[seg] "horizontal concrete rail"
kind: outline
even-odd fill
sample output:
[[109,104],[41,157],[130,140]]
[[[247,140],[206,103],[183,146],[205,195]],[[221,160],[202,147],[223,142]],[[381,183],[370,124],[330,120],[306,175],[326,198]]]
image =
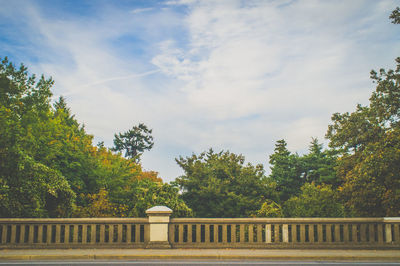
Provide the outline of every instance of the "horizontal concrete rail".
[[171,220],[169,227],[169,237],[172,247],[179,248],[340,248],[400,248],[400,218],[246,218],[229,218],[225,219],[201,218],[176,218]]
[[136,248],[134,247],[143,248],[148,240],[149,227],[147,218],[78,218],[74,219],[0,219],[0,247],[5,248],[65,248],[84,247],[86,248],[95,247]]
[[148,248],[276,248],[292,248],[305,249],[309,248],[360,249],[400,249],[400,218],[175,218],[169,219],[172,210],[163,206],[155,206],[147,211],[149,218],[110,218],[26,219],[4,218],[0,219],[0,248]]

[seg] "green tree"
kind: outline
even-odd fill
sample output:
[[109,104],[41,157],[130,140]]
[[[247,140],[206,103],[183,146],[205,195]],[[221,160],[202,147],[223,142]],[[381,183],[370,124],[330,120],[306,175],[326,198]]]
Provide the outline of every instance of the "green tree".
[[339,183],[336,177],[335,170],[336,163],[337,159],[333,150],[323,150],[323,145],[318,142],[318,139],[312,138],[309,148],[309,153],[302,156],[300,160],[302,164],[303,174],[302,174],[304,181],[309,183],[314,182],[317,184],[325,183],[327,184],[331,184],[337,187]]
[[271,166],[271,172],[269,178],[275,182],[276,182],[276,188],[279,194],[279,199],[281,203],[287,200],[292,196],[296,195],[300,192],[300,188],[304,182],[303,173],[304,172],[300,158],[297,154],[293,154],[287,149],[287,145],[286,141],[282,139],[277,141],[274,152],[270,157],[269,162]]
[[338,151],[340,156],[338,161],[337,174],[343,181],[343,185],[340,189],[342,197],[348,210],[356,216],[400,216],[400,167],[399,142],[400,120],[400,58],[396,58],[397,66],[395,70],[387,70],[381,69],[378,73],[371,70],[371,77],[377,85],[376,90],[371,94],[369,106],[358,105],[354,113],[334,114],[332,118],[333,124],[329,126],[327,136],[330,140],[330,146]]
[[154,144],[152,135],[152,129],[148,129],[146,125],[140,122],[138,126],[133,126],[131,129],[124,133],[115,134],[114,139],[114,146],[113,151],[121,151],[125,150],[125,156],[129,158],[133,158],[136,162],[140,160],[140,155],[146,150],[150,150]]
[[302,193],[298,196],[291,197],[290,199],[286,201],[283,207],[283,212],[286,217],[343,217],[344,213],[344,209],[342,205],[336,200],[337,196],[334,190],[332,190],[331,186],[323,184],[317,186],[313,183],[305,183],[301,188]]
[[0,69],[0,194],[1,201],[0,206],[0,217],[53,217],[68,216],[71,211],[75,196],[66,179],[59,171],[46,164],[46,153],[49,136],[53,131],[48,129],[54,126],[50,101],[52,96],[50,88],[54,82],[50,79],[46,80],[43,76],[37,81],[34,75],[29,76],[26,67],[22,65],[18,69],[6,59],[1,60]]
[[188,158],[179,157],[176,161],[180,167],[184,170],[184,175],[176,179],[176,182],[182,190],[182,197],[197,217],[246,217],[258,210],[267,198],[273,198],[275,188],[273,183],[268,183],[265,177],[262,165],[253,166],[250,164],[245,165],[245,160],[244,156],[222,151],[216,154],[211,148],[208,152],[204,152],[199,155],[194,154]]

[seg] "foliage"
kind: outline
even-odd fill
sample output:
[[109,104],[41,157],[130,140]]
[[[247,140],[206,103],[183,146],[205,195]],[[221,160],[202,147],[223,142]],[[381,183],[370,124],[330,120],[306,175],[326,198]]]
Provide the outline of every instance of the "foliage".
[[172,217],[188,217],[192,216],[192,211],[186,204],[179,196],[179,190],[176,186],[165,183],[158,182],[154,182],[149,179],[141,179],[134,182],[129,190],[128,197],[120,201],[127,204],[129,209],[128,212],[128,216],[139,217],[146,217],[145,211],[151,207],[160,205],[167,206],[173,210]]
[[6,59],[1,60],[0,69],[0,176],[1,192],[0,217],[57,217],[69,215],[76,195],[71,189],[65,177],[56,169],[47,164],[50,138],[54,132],[53,128],[55,123],[50,103],[51,94],[50,88],[54,82],[50,79],[46,80],[43,76],[37,81],[34,75],[29,76],[26,67],[22,65],[18,69]]
[[318,142],[318,139],[312,138],[309,148],[309,153],[304,155],[300,159],[302,166],[303,171],[302,175],[302,179],[306,182],[314,182],[317,184],[323,184],[321,183],[331,184],[336,186],[338,185],[338,181],[335,173],[335,169],[337,158],[334,151],[330,150],[323,150],[323,145]]
[[125,150],[125,157],[132,158],[136,161],[140,161],[140,156],[144,150],[149,150],[154,146],[153,138],[151,134],[153,129],[148,129],[146,125],[140,122],[138,126],[133,126],[131,129],[124,133],[115,134],[114,141],[114,151],[121,151]]
[[332,189],[330,185],[320,184],[322,185],[315,185],[315,183],[305,183],[301,188],[302,193],[298,196],[291,197],[290,199],[286,201],[283,207],[283,212],[286,217],[343,217],[344,213],[344,209],[342,205],[336,200],[336,193]]
[[258,210],[263,202],[274,195],[274,183],[268,183],[264,175],[264,171],[262,165],[253,166],[250,164],[244,165],[245,158],[241,155],[237,155],[229,152],[230,151],[215,153],[211,148],[208,152],[204,152],[199,155],[193,155],[187,158],[179,157],[176,161],[180,167],[184,170],[185,174],[176,179],[176,183],[183,190],[182,197],[197,217],[245,217]]
[[78,205],[74,211],[73,216],[78,217],[125,217],[128,207],[122,204],[120,205],[110,202],[108,194],[108,191],[104,189],[100,189],[99,193],[93,194],[83,195],[81,196],[86,198],[89,202],[88,206],[83,207]]
[[391,19],[393,24],[400,24],[400,9],[398,6],[391,14],[389,18]]
[[330,146],[339,151],[341,155],[338,162],[337,173],[344,183],[341,189],[343,199],[347,208],[357,216],[383,216],[387,215],[396,216],[400,215],[400,205],[399,198],[400,188],[399,175],[400,155],[399,142],[400,120],[400,58],[396,58],[397,69],[386,71],[382,68],[379,72],[371,71],[371,77],[377,84],[376,90],[371,94],[369,106],[358,105],[354,113],[334,114],[332,118],[333,124],[329,126],[327,136],[331,141]]
[[280,205],[275,202],[271,200],[267,199],[262,205],[260,209],[257,211],[255,216],[258,217],[267,217],[278,218],[283,217],[282,213],[282,209]]
[[302,165],[299,158],[298,154],[293,154],[287,149],[287,145],[286,141],[282,139],[277,141],[274,152],[270,157],[269,162],[271,166],[271,173],[268,177],[277,183],[276,188],[279,194],[279,198],[280,202],[284,202],[293,195],[300,193],[300,188],[304,181],[302,178],[302,171],[303,173]]

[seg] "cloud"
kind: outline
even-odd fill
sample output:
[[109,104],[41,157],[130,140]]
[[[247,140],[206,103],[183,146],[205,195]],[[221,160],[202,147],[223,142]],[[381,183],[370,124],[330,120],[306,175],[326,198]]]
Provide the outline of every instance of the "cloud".
[[139,8],[131,10],[132,15],[133,14],[136,14],[146,12],[153,10],[153,8]]
[[369,70],[373,68],[393,66],[393,60],[400,52],[397,27],[388,23],[388,15],[395,7],[394,1],[170,1],[152,6],[140,6],[96,5],[89,16],[72,13],[64,17],[52,17],[35,1],[21,5],[22,1],[8,4],[0,13],[4,25],[8,25],[12,31],[1,28],[4,38],[12,39],[17,45],[3,45],[35,72],[53,76],[56,82],[54,92],[56,96],[67,95],[67,101],[79,121],[85,124],[88,132],[95,135],[95,141],[103,141],[111,147],[114,133],[125,131],[141,121],[154,130],[155,146],[151,151],[145,153],[142,161],[145,169],[159,171],[166,180],[171,180],[182,173],[174,161],[177,156],[189,156],[193,152],[199,153],[212,147],[216,150],[225,149],[244,154],[250,162],[266,164],[277,140],[285,138],[293,151],[305,151],[312,137],[323,138],[333,112],[352,111],[357,103],[367,103],[373,86],[369,80]]

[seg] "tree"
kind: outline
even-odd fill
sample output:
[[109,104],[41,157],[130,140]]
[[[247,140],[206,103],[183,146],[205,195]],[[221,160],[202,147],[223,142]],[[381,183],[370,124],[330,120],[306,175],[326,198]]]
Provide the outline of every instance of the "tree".
[[302,175],[305,182],[314,182],[318,184],[324,183],[333,185],[337,187],[339,183],[336,177],[335,169],[337,158],[334,151],[330,150],[323,150],[323,145],[318,142],[318,139],[314,138],[313,137],[309,147],[309,153],[304,155],[300,159],[304,173]]
[[42,76],[37,82],[34,75],[29,76],[26,67],[22,65],[18,69],[6,58],[1,60],[0,69],[0,199],[0,217],[64,217],[70,215],[74,201],[76,196],[65,177],[57,170],[47,164],[49,157],[49,144],[53,131],[54,123],[50,101],[52,95],[50,89],[53,83],[52,79],[46,79]]
[[400,215],[400,164],[399,134],[400,128],[400,58],[396,58],[397,66],[395,70],[387,70],[381,69],[378,73],[371,70],[371,77],[377,84],[376,90],[371,94],[369,106],[358,105],[354,113],[334,114],[332,118],[333,124],[329,126],[327,136],[330,140],[330,146],[338,151],[340,156],[338,161],[337,174],[343,181],[343,185],[340,189],[342,197],[348,210],[357,216],[396,216]]
[[301,162],[299,157],[297,154],[293,154],[287,149],[287,145],[286,141],[282,139],[283,140],[278,140],[275,146],[274,154],[271,155],[269,162],[271,166],[271,173],[269,176],[269,178],[276,182],[276,188],[279,194],[279,198],[281,203],[287,200],[292,196],[296,195],[300,192],[300,188],[304,182],[304,180],[302,177],[303,170]]
[[199,155],[193,155],[185,158],[180,157],[175,160],[184,171],[185,174],[176,179],[176,182],[182,190],[182,197],[197,217],[247,217],[259,209],[262,203],[268,198],[273,198],[275,193],[275,188],[273,183],[270,184],[265,177],[262,165],[253,166],[250,164],[245,165],[245,160],[244,156],[222,151],[216,154],[211,148],[208,152],[204,152]]
[[140,156],[145,150],[149,150],[154,146],[153,138],[151,134],[153,129],[148,129],[146,125],[140,122],[138,126],[133,126],[132,129],[124,133],[115,134],[114,139],[114,146],[113,151],[121,151],[125,150],[125,155],[126,157],[135,159],[135,161],[140,161]]
[[301,188],[302,193],[298,196],[291,197],[290,199],[286,201],[283,207],[283,210],[285,217],[343,217],[344,213],[344,209],[342,205],[336,200],[336,194],[334,190],[332,190],[331,186],[323,184],[317,186],[315,183],[305,183]]
[[391,19],[393,24],[400,24],[400,9],[398,6],[391,14],[389,18]]

